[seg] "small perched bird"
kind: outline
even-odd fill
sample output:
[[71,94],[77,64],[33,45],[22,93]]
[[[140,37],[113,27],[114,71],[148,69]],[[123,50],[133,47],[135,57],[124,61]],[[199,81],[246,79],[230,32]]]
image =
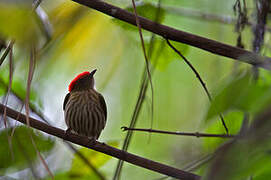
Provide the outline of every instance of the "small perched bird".
[[66,96],[64,100],[63,107],[65,117],[65,121],[68,127],[67,132],[71,131],[76,133],[80,135],[83,135],[95,140],[99,138],[101,132],[104,128],[106,123],[107,114],[107,110],[105,101],[102,95],[94,89],[94,76],[96,69],[91,72],[86,71],[86,72],[81,73],[74,78],[69,85],[69,92]]

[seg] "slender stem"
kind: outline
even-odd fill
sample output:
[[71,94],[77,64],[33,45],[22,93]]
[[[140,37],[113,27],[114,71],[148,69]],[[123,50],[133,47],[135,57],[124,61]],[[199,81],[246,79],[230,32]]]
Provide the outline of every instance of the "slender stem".
[[[201,11],[194,9],[185,8],[172,6],[163,6],[164,9],[169,13],[181,16],[183,16],[196,19],[199,20],[205,20],[209,21],[222,23],[227,24],[235,24],[237,21],[238,20],[234,17],[227,15],[213,14],[206,12]],[[247,24],[245,25],[251,26],[255,26],[256,24],[255,22],[249,21],[245,23]],[[271,32],[271,27],[269,27],[266,25],[265,24],[265,29],[270,32]]]
[[0,67],[11,50],[12,45],[13,47],[14,41],[11,41],[4,52],[0,59]]
[[[136,22],[138,29],[141,42],[143,52],[146,65],[147,74],[149,79],[151,90],[151,126],[153,123],[154,105],[154,91],[152,79],[149,65],[149,61],[147,55],[145,47],[144,39],[143,38],[141,26],[138,16],[136,8],[135,1],[133,0],[132,1],[135,16],[136,18]],[[159,8],[158,11],[159,13]]]
[[225,138],[231,138],[235,137],[235,135],[221,134],[211,134],[195,132],[194,133],[182,132],[177,132],[167,131],[151,129],[137,128],[129,128],[124,126],[124,127],[120,128],[124,131],[139,131],[152,133],[169,134],[174,135],[189,136],[193,136],[198,138],[203,137],[208,137]]
[[[173,167],[160,163],[138,156],[118,149],[99,142],[98,141],[94,142],[90,142],[87,137],[80,136],[72,133],[68,134],[63,130],[46,124],[33,118],[29,117],[29,125],[34,128],[56,137],[62,138],[63,139],[74,143],[100,152],[114,157],[144,168],[166,175],[176,178],[180,179],[191,180],[199,180],[200,176],[194,174],[189,172],[183,171]],[[14,120],[18,117],[18,121],[22,123],[27,124],[25,115],[18,112],[10,108],[6,107],[7,116],[13,118]],[[0,113],[3,113],[5,106],[2,104],[0,104]]]
[[[199,81],[200,81],[200,83],[206,93],[208,97],[210,102],[212,101],[212,98],[208,90],[206,85],[201,77],[193,65],[189,62],[187,58],[171,44],[167,38],[166,40],[168,45],[181,57],[194,73]],[[229,132],[225,122],[224,119],[223,115],[220,112],[219,116],[224,127],[227,134],[229,133],[227,132]]]
[[[149,80],[151,88],[151,127],[153,124],[154,102],[154,91],[151,74],[149,64],[149,60],[146,51],[144,40],[142,33],[141,26],[139,21],[135,3],[134,0],[132,0],[132,3],[136,20],[136,25],[138,28],[140,38],[141,42],[142,50],[144,55],[146,71],[148,76],[147,76]],[[141,108],[143,100],[144,100],[148,82],[144,80],[142,83],[140,90],[140,95],[142,91],[143,92],[142,96],[139,96],[137,102],[136,108],[135,108],[134,112],[130,125],[130,127],[134,127],[137,120],[137,118]],[[120,176],[122,169],[123,165],[123,161],[119,160],[117,167],[114,174],[113,180],[116,180],[120,178]],[[127,151],[129,145],[131,140],[132,134],[132,132],[128,132],[124,142],[122,150]],[[144,86],[146,86],[146,87],[143,91]],[[140,100],[140,99],[142,99],[141,103]],[[136,112],[138,113],[135,114],[135,111]],[[138,108],[138,112],[137,110]]]

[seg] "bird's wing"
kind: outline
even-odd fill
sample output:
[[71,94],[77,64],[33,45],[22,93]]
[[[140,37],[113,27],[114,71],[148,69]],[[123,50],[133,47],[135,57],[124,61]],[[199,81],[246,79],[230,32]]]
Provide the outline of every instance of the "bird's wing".
[[105,101],[102,95],[100,93],[99,95],[99,99],[101,106],[101,107],[103,111],[105,116],[105,121],[107,118],[107,109]]
[[68,93],[65,97],[63,105],[63,110],[65,110],[65,107],[69,99],[70,95],[70,93]]

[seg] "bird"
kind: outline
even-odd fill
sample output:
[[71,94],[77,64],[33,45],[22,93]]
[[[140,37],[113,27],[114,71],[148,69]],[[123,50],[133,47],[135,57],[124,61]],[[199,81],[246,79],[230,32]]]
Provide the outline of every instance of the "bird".
[[107,119],[107,110],[106,103],[103,96],[98,92],[94,88],[94,75],[97,70],[97,68],[90,72],[86,71],[79,74],[71,81],[68,88],[69,93],[65,97],[63,105],[64,115],[66,124],[68,128],[65,133],[70,133],[72,132],[83,136],[87,136],[88,138],[96,141],[99,137],[102,131],[105,127]]

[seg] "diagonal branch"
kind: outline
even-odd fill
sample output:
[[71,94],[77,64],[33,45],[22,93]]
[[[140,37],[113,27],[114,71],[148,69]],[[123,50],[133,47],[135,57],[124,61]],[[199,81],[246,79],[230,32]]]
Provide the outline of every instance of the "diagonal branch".
[[[161,36],[167,39],[187,44],[210,52],[219,55],[231,58],[240,61],[263,68],[267,69],[271,69],[271,64],[270,62],[271,58],[267,57],[261,56],[250,51],[244,50],[244,49],[225,44],[220,42],[203,37],[193,34],[178,30],[174,28],[164,25],[155,22],[140,16],[138,16],[139,21],[142,28],[149,31]],[[78,3],[89,7],[108,15],[136,26],[136,22],[135,15],[125,10],[100,0],[71,0]]]
[[3,62],[11,50],[12,47],[14,43],[14,41],[11,41],[6,49],[0,59],[0,66],[1,66]]
[[[65,143],[69,149],[73,151],[90,169],[102,180],[104,180],[106,179],[102,173],[98,171],[98,169],[79,151],[70,143],[66,141],[65,142]],[[29,107],[31,112],[37,115],[41,120],[50,125],[48,118],[37,108],[35,106],[33,103],[29,102]],[[18,101],[23,104],[24,102],[23,97],[19,96],[16,92],[11,89],[10,90],[11,94],[16,97]],[[0,86],[4,86],[2,87],[7,91],[9,86],[0,78]]]
[[[130,163],[150,170],[179,179],[190,180],[199,180],[200,176],[168,166],[148,159],[146,159],[136,155],[122,151],[118,149],[99,142],[91,143],[88,138],[73,134],[66,134],[64,130],[48,125],[33,118],[29,117],[29,125],[34,128],[56,137],[62,138],[63,139],[85,147],[95,150],[114,157],[125,161]],[[18,112],[7,107],[0,103],[0,113],[4,113],[3,112],[6,107],[6,115],[14,119],[18,118],[17,120],[22,123],[27,124],[25,115]]]

